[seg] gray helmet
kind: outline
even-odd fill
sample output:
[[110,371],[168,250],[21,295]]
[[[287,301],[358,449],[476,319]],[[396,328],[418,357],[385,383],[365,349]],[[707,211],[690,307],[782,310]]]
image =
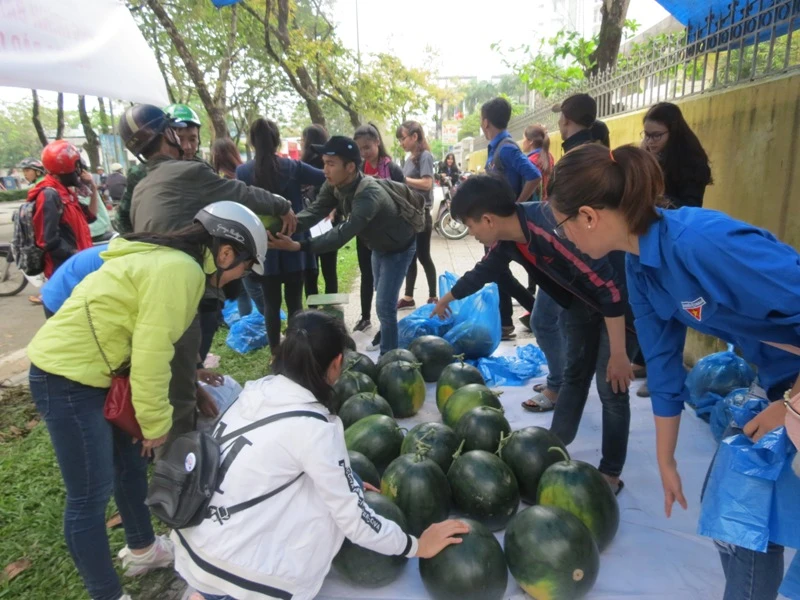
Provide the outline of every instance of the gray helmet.
[[238,203],[231,201],[219,201],[206,206],[197,213],[194,220],[202,224],[212,236],[223,241],[228,240],[236,242],[244,247],[255,261],[252,269],[255,274],[263,275],[268,243],[267,233],[260,219],[248,208]]

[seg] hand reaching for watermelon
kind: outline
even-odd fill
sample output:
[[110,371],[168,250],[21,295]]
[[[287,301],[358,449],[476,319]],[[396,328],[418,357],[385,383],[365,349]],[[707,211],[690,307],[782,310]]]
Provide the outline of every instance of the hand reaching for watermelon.
[[456,536],[469,533],[469,526],[461,521],[455,520],[447,520],[432,525],[425,530],[419,538],[418,545],[417,557],[427,559],[435,556],[447,547],[453,544],[461,544],[462,538]]
[[448,291],[437,303],[432,311],[431,316],[437,316],[441,319],[446,319],[450,313],[449,304],[455,299],[452,294]]
[[272,234],[271,232],[267,231],[268,241],[268,249],[273,250],[281,250],[295,252],[301,249],[300,243],[281,233]]
[[290,209],[285,215],[281,216],[281,218],[283,225],[281,232],[283,234],[289,236],[293,235],[295,233],[297,226],[297,219],[296,215],[293,210]]

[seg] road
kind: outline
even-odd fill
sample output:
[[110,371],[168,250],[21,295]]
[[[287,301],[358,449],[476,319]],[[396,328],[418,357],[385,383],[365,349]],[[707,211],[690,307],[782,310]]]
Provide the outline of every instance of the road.
[[12,214],[22,203],[20,202],[0,202],[0,242],[7,242],[11,240],[13,235]]

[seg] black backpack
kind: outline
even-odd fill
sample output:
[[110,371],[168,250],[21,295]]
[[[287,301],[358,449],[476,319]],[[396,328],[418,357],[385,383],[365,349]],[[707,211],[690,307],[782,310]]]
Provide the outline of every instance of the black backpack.
[[224,425],[218,426],[213,435],[205,431],[195,431],[181,435],[170,442],[163,455],[156,463],[147,496],[146,503],[157,518],[174,530],[198,525],[205,519],[212,519],[221,525],[233,515],[256,505],[274,496],[289,487],[302,476],[302,472],[288,482],[266,494],[232,506],[210,506],[211,498],[221,485],[231,461],[221,461],[224,444],[253,430],[282,419],[297,417],[308,417],[328,422],[324,414],[308,411],[290,411],[259,420],[224,436]]
[[415,233],[419,233],[424,231],[426,226],[425,219],[426,208],[424,196],[403,183],[387,179],[374,178],[370,176],[364,176],[358,186],[356,192],[359,193],[370,180],[375,181],[390,197],[394,202],[398,209],[400,217],[408,223],[413,228]]
[[519,149],[518,145],[512,138],[503,138],[498,144],[494,150],[493,157],[486,170],[489,173],[496,173],[503,174],[505,170],[505,167],[503,163],[499,158],[499,153],[502,147],[509,145],[513,145]]
[[37,246],[33,221],[36,203],[32,201],[26,201],[13,215],[13,232],[12,253],[18,268],[25,274],[29,276],[35,276],[41,274],[44,270],[44,250]]

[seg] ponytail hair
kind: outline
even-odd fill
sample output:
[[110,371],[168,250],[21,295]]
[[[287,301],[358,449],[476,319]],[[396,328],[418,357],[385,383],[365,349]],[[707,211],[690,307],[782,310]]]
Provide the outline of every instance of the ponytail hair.
[[535,149],[541,148],[541,152],[539,162],[540,169],[543,176],[548,177],[551,175],[553,168],[550,158],[550,138],[544,125],[529,125],[524,132],[524,137],[532,144]]
[[659,217],[656,207],[665,206],[663,177],[660,166],[652,154],[631,145],[621,146],[612,151],[599,144],[586,144],[569,152],[557,163],[548,191],[548,199],[557,211],[567,216],[576,216],[583,205],[620,211],[633,235],[643,235]]
[[324,312],[312,310],[298,312],[290,318],[284,339],[276,351],[272,366],[273,373],[285,376],[295,383],[309,390],[332,414],[336,414],[340,407],[334,404],[333,388],[326,379],[327,372],[332,362],[339,356],[343,354],[348,345],[349,336],[342,321]]
[[417,136],[417,145],[415,149],[412,153],[412,159],[415,164],[419,164],[420,155],[425,151],[430,151],[430,147],[426,139],[422,125],[418,121],[409,120],[401,124],[396,131],[396,136],[399,141],[403,137],[403,130],[409,136],[416,134]]
[[254,185],[271,192],[279,192],[278,168],[277,153],[281,146],[280,132],[276,123],[268,119],[258,118],[251,125],[249,133],[250,141],[255,151]]
[[378,145],[378,158],[382,159],[390,156],[389,155],[385,147],[380,131],[376,125],[371,122],[359,127],[354,131],[353,139],[357,141],[360,138],[368,138]]

